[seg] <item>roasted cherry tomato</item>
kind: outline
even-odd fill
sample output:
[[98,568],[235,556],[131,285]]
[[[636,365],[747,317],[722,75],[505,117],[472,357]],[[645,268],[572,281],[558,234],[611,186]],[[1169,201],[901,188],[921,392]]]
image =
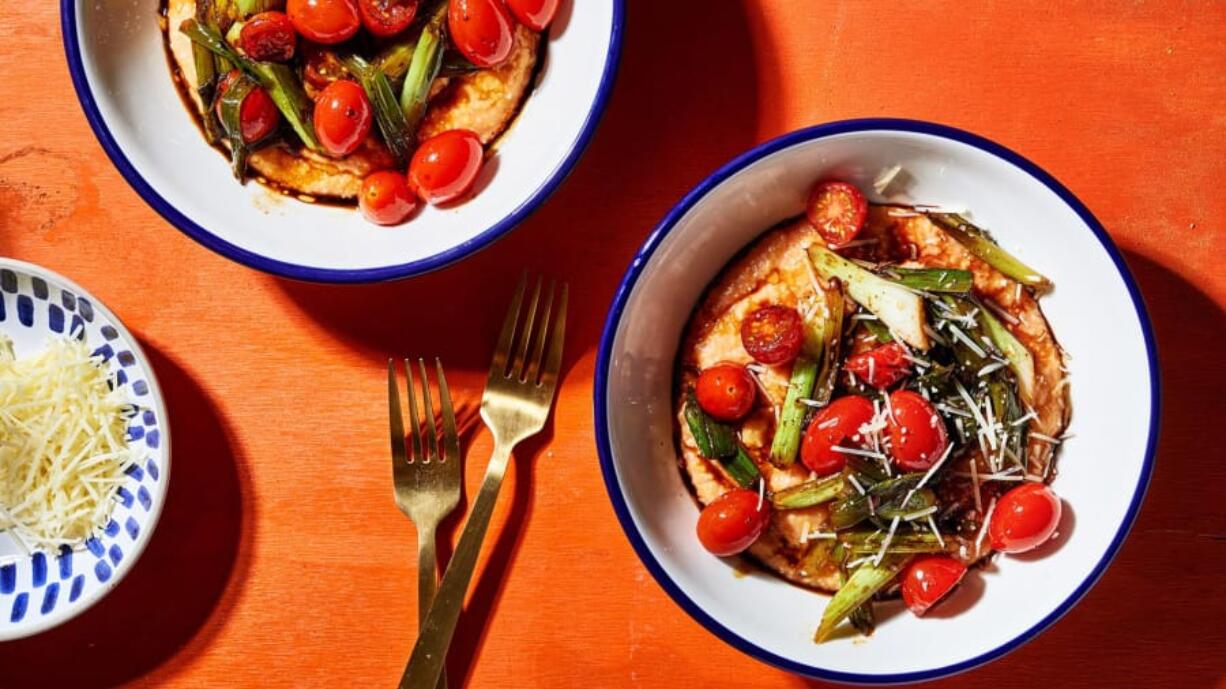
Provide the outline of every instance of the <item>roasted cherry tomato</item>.
[[793,308],[776,305],[761,306],[747,316],[741,323],[741,337],[744,348],[755,360],[768,365],[784,364],[796,358],[800,351],[803,341],[803,324],[800,314]]
[[827,475],[840,471],[846,464],[847,455],[833,448],[837,447],[862,447],[866,440],[860,432],[860,428],[871,421],[875,414],[873,404],[865,397],[850,395],[835,400],[819,412],[810,423],[802,440],[800,451],[801,460],[809,469],[819,475]]
[[1034,549],[1049,540],[1055,532],[1062,514],[1062,502],[1049,487],[1040,483],[1026,483],[1005,493],[997,502],[989,524],[989,539],[993,548],[1004,553],[1021,553]]
[[722,557],[735,555],[745,550],[756,541],[769,522],[771,512],[769,500],[762,499],[757,491],[745,489],[736,489],[722,495],[703,509],[697,522],[697,532],[700,542],[709,552]]
[[537,32],[543,31],[551,22],[558,7],[558,0],[507,0],[507,4],[512,13],[520,23]]
[[845,368],[857,376],[866,383],[879,389],[885,389],[906,378],[910,371],[910,362],[907,358],[907,349],[897,342],[892,342],[850,357],[845,361]]
[[372,34],[381,37],[389,37],[398,34],[406,29],[412,22],[419,8],[420,0],[357,0],[363,24]]
[[[269,95],[262,87],[256,86],[244,99],[239,111],[242,136],[245,143],[250,144],[260,141],[276,130],[280,121],[280,114],[275,104]],[[239,72],[235,70],[224,76],[218,85],[217,117],[221,119],[221,109],[220,96],[225,94],[234,80],[239,79]]]
[[286,12],[298,33],[313,42],[324,44],[333,44],[345,41],[354,36],[361,26],[362,22],[355,0],[288,0],[286,4]]
[[928,469],[940,459],[950,444],[944,422],[928,400],[912,390],[897,390],[890,395],[891,414],[888,415],[887,422],[891,443],[890,451],[896,465],[906,471],[923,471]]
[[904,571],[901,581],[901,592],[903,599],[909,610],[917,616],[921,616],[932,606],[953,590],[966,574],[967,568],[964,564],[950,557],[941,555],[918,556]]
[[827,180],[818,183],[811,192],[805,211],[809,221],[819,232],[829,245],[836,247],[852,241],[865,225],[868,208],[867,199],[859,189],[850,183],[832,180]]
[[317,98],[320,92],[331,83],[349,76],[348,72],[332,49],[314,43],[304,42],[301,46],[304,82],[308,93],[313,99]]
[[507,59],[511,53],[514,42],[511,19],[508,15],[502,0],[451,0],[448,13],[448,21],[451,39],[455,45],[468,60],[479,67],[493,67]]
[[297,34],[293,24],[285,13],[275,11],[270,11],[256,14],[241,29],[239,41],[242,51],[254,60],[261,61],[286,62],[293,58],[296,50]]
[[366,218],[374,223],[382,225],[393,225],[405,222],[417,207],[418,199],[409,187],[405,175],[394,171],[381,171],[370,174],[364,179],[359,196],[359,207]]
[[471,190],[483,163],[484,151],[480,140],[476,134],[467,130],[458,129],[444,132],[434,136],[421,143],[410,162],[409,179],[411,186],[423,200],[435,205],[448,203],[464,196]]
[[372,108],[364,89],[353,80],[339,80],[327,86],[317,99],[314,112],[314,126],[320,143],[326,152],[335,157],[344,157],[355,151],[369,135],[373,121]]
[[695,393],[700,407],[710,416],[723,421],[733,421],[744,417],[752,408],[756,398],[756,386],[747,370],[741,365],[726,363],[713,366],[702,371],[698,378],[695,388]]

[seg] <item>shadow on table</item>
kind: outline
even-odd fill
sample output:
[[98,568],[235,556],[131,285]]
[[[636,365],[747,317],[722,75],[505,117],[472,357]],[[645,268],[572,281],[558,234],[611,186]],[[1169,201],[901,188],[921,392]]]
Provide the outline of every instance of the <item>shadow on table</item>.
[[[1226,615],[1226,599],[1220,593],[1221,573],[1226,570],[1226,517],[1221,509],[1221,489],[1226,473],[1217,449],[1209,449],[1226,415],[1226,369],[1216,359],[1226,336],[1226,313],[1213,300],[1174,271],[1146,257],[1128,251],[1126,258],[1144,295],[1158,342],[1163,389],[1162,426],[1154,472],[1144,507],[1120,553],[1095,588],[1070,613],[1038,638],[997,662],[940,683],[948,687],[1015,686],[1166,686],[1175,672],[1181,687],[1217,687],[1226,677],[1220,654],[1226,639],[1219,621]],[[827,686],[798,678],[805,686]],[[1090,458],[1108,465],[1111,457]]]
[[[524,269],[569,281],[571,292],[568,350],[581,355],[595,346],[614,289],[638,246],[671,205],[704,176],[754,143],[757,135],[757,71],[747,14],[741,3],[674,0],[636,3],[630,8],[616,89],[595,139],[569,179],[532,217],[496,245],[456,266],[403,282],[363,286],[326,286],[275,279],[290,301],[313,318],[332,335],[380,358],[391,352],[445,352],[447,367],[484,371],[513,287]],[[412,224],[391,231],[413,233]]]
[[78,689],[111,687],[139,678],[162,666],[184,664],[206,647],[232,607],[248,563],[242,545],[254,519],[250,496],[226,422],[198,384],[168,356],[143,342],[166,399],[172,441],[171,481],[161,519],[144,553],[122,582],[93,608],[59,627],[32,638],[0,644],[0,686],[10,689],[72,686]]

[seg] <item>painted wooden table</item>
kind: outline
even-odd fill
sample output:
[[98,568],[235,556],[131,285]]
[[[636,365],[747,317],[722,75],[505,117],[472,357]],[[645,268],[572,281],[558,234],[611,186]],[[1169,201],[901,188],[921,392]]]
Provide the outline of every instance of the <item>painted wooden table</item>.
[[[1226,468],[1215,441],[1225,416],[1226,194],[1226,46],[1226,3],[1211,0],[1053,3],[632,0],[618,89],[594,143],[561,191],[509,238],[461,265],[408,283],[337,289],[293,283],[241,268],[192,243],[149,209],[111,167],[80,113],[62,57],[56,2],[0,4],[0,253],[46,265],[84,284],[120,314],[146,345],[167,394],[174,441],[173,480],[163,520],[140,564],[109,598],[79,619],[37,638],[0,645],[0,687],[134,686],[391,687],[398,676],[416,630],[413,529],[392,504],[385,430],[384,365],[389,354],[446,355],[453,388],[471,420],[509,287],[524,268],[568,278],[572,286],[572,328],[565,380],[553,429],[523,452],[505,488],[481,573],[450,658],[453,687],[798,687],[807,681],[764,666],[723,644],[674,606],[637,561],[607,504],[593,445],[591,389],[596,345],[607,304],[632,253],[673,202],[714,167],[759,141],[804,125],[841,118],[885,115],[931,119],[982,133],[1034,159],[1080,195],[1120,244],[1142,287],[1158,330],[1166,392],[1157,469],[1143,513],[1118,559],[1086,599],[1046,634],[997,663],[946,682],[947,686],[1226,686],[1226,515],[1222,499]],[[468,486],[473,493],[491,445],[486,431],[469,423]],[[113,272],[119,253],[131,269]]]

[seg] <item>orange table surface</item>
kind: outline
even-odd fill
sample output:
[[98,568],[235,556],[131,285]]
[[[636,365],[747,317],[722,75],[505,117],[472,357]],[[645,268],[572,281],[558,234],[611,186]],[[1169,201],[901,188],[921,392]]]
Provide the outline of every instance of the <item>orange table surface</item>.
[[[147,348],[167,396],[174,446],[172,482],[164,515],[144,557],[111,596],[80,618],[36,638],[0,644],[0,687],[134,686],[391,687],[399,676],[416,631],[415,531],[391,502],[384,368],[388,354],[445,355],[453,390],[470,415],[480,395],[490,351],[512,285],[524,268],[570,280],[573,306],[565,377],[552,429],[521,452],[504,489],[476,584],[450,656],[452,687],[802,687],[809,682],[759,663],[722,643],[675,606],[635,557],[609,506],[593,446],[592,379],[598,337],[612,293],[636,248],[675,200],[717,166],[764,139],[813,123],[867,115],[931,119],[983,134],[1032,158],[1081,196],[1122,248],[1150,304],[1161,352],[1166,400],[1157,467],[1143,513],[1117,560],[1087,597],[1050,631],[1002,660],[942,683],[947,686],[1226,686],[1226,517],[1221,496],[1226,477],[1218,436],[1224,416],[1226,204],[1226,2],[1204,1],[972,2],[761,0],[632,0],[616,93],[590,149],[557,194],[509,237],[466,262],[426,277],[389,285],[344,288],[299,284],[257,273],[210,253],[161,220],[123,181],[94,139],[76,101],[63,58],[56,2],[0,2],[0,253],[45,265],[82,283],[123,317]],[[467,489],[473,495],[492,444],[478,423],[469,434]]]

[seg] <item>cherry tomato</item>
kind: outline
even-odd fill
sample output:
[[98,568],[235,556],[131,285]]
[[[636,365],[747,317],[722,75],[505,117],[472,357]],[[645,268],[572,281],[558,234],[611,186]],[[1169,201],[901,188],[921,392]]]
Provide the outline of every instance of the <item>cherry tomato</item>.
[[842,181],[826,180],[818,183],[809,196],[806,212],[809,221],[830,245],[837,246],[852,241],[865,225],[868,207],[867,200],[863,193],[853,185]]
[[871,421],[875,414],[874,407],[869,400],[860,396],[850,395],[835,400],[819,412],[810,423],[802,440],[800,451],[801,460],[809,469],[819,475],[831,474],[841,470],[846,464],[847,454],[834,449],[835,446],[846,447],[862,447],[866,440],[860,433],[860,427]]
[[729,363],[712,366],[702,371],[695,386],[695,393],[700,407],[710,416],[723,421],[734,421],[743,417],[751,410],[756,398],[756,386],[749,373],[743,366]]
[[347,40],[356,34],[362,23],[355,0],[287,0],[286,12],[298,33],[313,42],[324,44],[336,44]]
[[418,206],[418,199],[410,188],[404,175],[393,171],[381,171],[370,174],[364,179],[359,196],[359,206],[364,216],[371,222],[382,225],[394,225],[404,222]]
[[259,61],[288,62],[294,57],[297,40],[297,34],[293,24],[285,13],[274,11],[269,11],[256,14],[241,29],[239,41],[241,50],[253,59]]
[[551,22],[558,7],[558,0],[507,0],[507,4],[512,13],[520,23],[537,32],[543,31]]
[[355,151],[369,135],[373,121],[372,108],[364,89],[353,80],[339,80],[327,86],[317,99],[314,114],[314,126],[320,143],[327,153],[335,157],[344,157]]
[[[244,99],[239,111],[242,136],[245,143],[249,144],[257,142],[272,134],[278,127],[280,120],[280,114],[275,104],[269,95],[262,87],[256,86]],[[239,72],[235,70],[228,73],[218,84],[218,101],[216,109],[218,118],[221,119],[221,109],[220,96],[224,95],[234,81],[239,78]]]
[[406,29],[412,22],[419,8],[420,0],[359,0],[359,8],[363,24],[369,32],[380,37],[389,37],[398,34]]
[[468,60],[479,67],[493,67],[507,59],[511,53],[514,42],[511,22],[502,0],[452,0],[449,7],[448,20],[451,39],[455,45]]
[[920,556],[911,563],[904,572],[901,581],[901,592],[903,599],[909,610],[917,616],[921,616],[932,606],[954,589],[967,572],[967,567],[962,563],[950,557],[941,555]]
[[885,389],[904,379],[910,372],[910,362],[907,358],[907,350],[898,342],[892,342],[848,358],[844,367],[856,375],[868,384],[879,389]]
[[410,184],[423,200],[436,205],[450,202],[464,196],[471,190],[483,163],[484,151],[477,134],[467,130],[457,129],[438,134],[421,143],[411,160],[409,170]]
[[319,93],[330,84],[338,80],[348,77],[348,73],[334,51],[318,44],[308,42],[304,42],[301,47],[304,83],[308,93],[313,100],[318,97]]
[[989,538],[993,548],[1004,553],[1020,553],[1032,550],[1050,539],[1058,526],[1062,512],[1062,502],[1049,487],[1040,483],[1025,483],[1004,494],[997,503],[989,524]]
[[746,489],[736,489],[722,495],[703,509],[697,522],[697,534],[702,545],[711,553],[721,557],[736,555],[751,546],[767,526],[771,514],[769,500],[760,499],[758,492]]
[[925,471],[939,460],[949,445],[948,435],[943,421],[929,402],[919,394],[910,390],[897,390],[889,396],[892,413],[886,418],[891,442],[891,453],[895,464],[906,471]]
[[801,316],[795,309],[777,305],[767,305],[759,308],[752,312],[741,322],[741,337],[744,348],[755,360],[768,365],[784,364],[796,358],[800,351],[803,340],[803,326]]

